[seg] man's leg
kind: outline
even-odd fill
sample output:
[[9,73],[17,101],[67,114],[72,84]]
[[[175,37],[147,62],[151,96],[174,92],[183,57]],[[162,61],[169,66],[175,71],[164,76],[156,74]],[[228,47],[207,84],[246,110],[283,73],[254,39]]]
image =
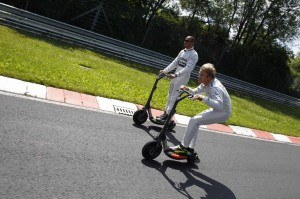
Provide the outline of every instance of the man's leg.
[[167,99],[166,106],[165,104],[165,109],[163,114],[155,118],[160,119],[162,119],[160,118],[165,119],[167,116],[167,109],[170,103],[170,99],[172,95],[172,93],[174,86],[173,82],[171,82],[169,88]]
[[184,85],[182,84],[186,82],[179,81],[175,81],[173,82],[172,83],[172,91],[170,88],[169,93],[169,95],[168,100],[169,98],[166,108],[166,113],[169,115],[175,103],[175,102],[179,96],[180,95],[180,91],[179,90],[181,85]]
[[208,109],[191,118],[188,124],[188,126],[184,135],[182,143],[183,146],[186,147],[194,148],[196,143],[199,127],[201,125],[205,125],[217,123],[226,121],[229,118],[230,114],[225,112],[214,111],[213,109]]

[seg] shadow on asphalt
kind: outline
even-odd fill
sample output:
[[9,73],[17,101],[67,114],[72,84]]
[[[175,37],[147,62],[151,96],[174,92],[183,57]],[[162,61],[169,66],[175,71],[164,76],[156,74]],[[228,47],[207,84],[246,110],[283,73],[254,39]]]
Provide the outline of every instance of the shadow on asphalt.
[[[143,130],[153,139],[161,132],[162,128],[163,127],[158,126],[154,126],[152,125],[148,126],[142,125],[136,125],[134,122],[133,125],[135,127]],[[167,130],[166,135],[168,143],[172,143],[175,146],[180,144],[180,141],[173,135],[177,132],[174,129],[172,130]],[[155,133],[151,132],[154,131]]]
[[[236,199],[234,193],[227,187],[223,184],[197,171],[198,167],[196,164],[190,164],[186,162],[182,162],[171,160],[165,160],[162,164],[154,160],[149,160],[143,159],[141,162],[146,166],[155,169],[161,173],[175,190],[176,190],[181,194],[189,198],[193,197],[188,193],[187,188],[194,186],[196,186],[202,189],[206,192],[206,196],[199,199]],[[165,174],[168,168],[174,169],[179,171],[185,175],[187,180],[184,182],[178,182],[180,183],[175,182]]]

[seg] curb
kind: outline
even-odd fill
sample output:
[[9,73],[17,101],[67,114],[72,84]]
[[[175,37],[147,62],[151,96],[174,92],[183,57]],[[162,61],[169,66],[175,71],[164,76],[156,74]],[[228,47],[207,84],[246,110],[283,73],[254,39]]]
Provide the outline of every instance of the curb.
[[[132,116],[136,110],[140,109],[144,106],[118,100],[84,94],[71,91],[68,90],[49,87],[16,79],[0,76],[0,89],[1,91],[30,96],[47,100],[70,104],[74,105],[88,108],[97,109],[104,111],[130,116]],[[253,129],[231,125],[227,126],[222,124],[214,124],[210,125],[204,125],[199,128],[204,128],[225,133],[241,135],[242,136],[257,138],[265,140],[273,141],[298,145],[300,145],[300,137],[289,136]],[[190,117],[178,114],[174,114],[174,119],[177,124],[187,126]],[[163,111],[153,109],[153,115],[156,116],[162,114]]]

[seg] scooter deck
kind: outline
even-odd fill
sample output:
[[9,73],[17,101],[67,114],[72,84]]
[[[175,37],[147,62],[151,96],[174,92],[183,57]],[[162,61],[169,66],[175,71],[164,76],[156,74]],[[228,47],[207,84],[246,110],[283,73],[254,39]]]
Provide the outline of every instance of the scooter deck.
[[195,163],[195,164],[200,162],[200,161],[196,152],[193,156],[194,157],[190,157],[186,155],[174,153],[173,151],[168,150],[164,150],[164,153],[169,157],[176,160],[186,160],[190,163]]
[[187,157],[189,156],[175,153],[174,152],[169,150],[165,150],[164,153],[169,157],[173,159],[180,160],[184,160],[189,158]]
[[164,122],[163,122],[155,117],[151,118],[149,118],[151,122],[152,122],[159,125],[163,125],[166,123]]

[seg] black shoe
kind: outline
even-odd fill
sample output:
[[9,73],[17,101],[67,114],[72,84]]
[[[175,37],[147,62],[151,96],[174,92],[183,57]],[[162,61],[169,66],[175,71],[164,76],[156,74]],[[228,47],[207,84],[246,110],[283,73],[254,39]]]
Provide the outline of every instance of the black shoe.
[[166,113],[165,111],[162,115],[155,117],[158,119],[163,117],[167,114]]
[[166,121],[168,117],[168,114],[167,114],[163,115],[163,116],[159,118],[159,120],[164,121]]

